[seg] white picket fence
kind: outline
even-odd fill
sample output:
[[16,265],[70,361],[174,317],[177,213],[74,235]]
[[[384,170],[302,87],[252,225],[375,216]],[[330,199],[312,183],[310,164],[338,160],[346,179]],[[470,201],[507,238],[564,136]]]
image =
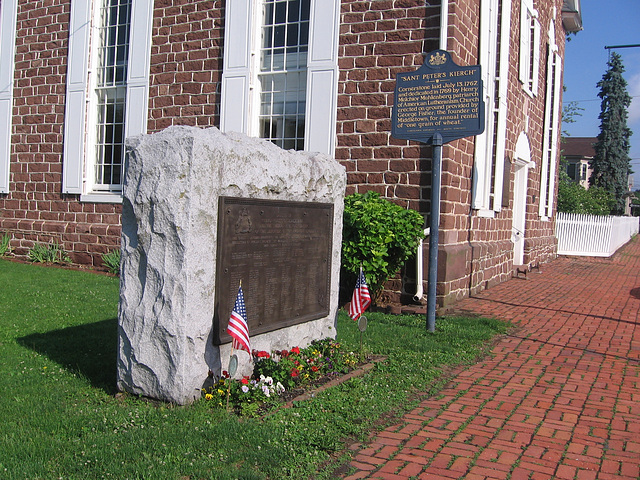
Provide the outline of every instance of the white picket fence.
[[619,248],[626,243],[639,232],[639,217],[600,216],[562,213],[558,212],[556,219],[556,236],[558,240],[558,254],[563,255],[591,256],[606,257],[610,256]]

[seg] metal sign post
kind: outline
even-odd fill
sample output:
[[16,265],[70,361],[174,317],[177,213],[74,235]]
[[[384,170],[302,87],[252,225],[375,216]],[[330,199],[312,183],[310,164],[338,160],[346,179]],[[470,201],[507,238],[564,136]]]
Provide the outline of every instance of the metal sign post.
[[433,149],[428,280],[427,299],[427,329],[431,332],[435,332],[436,292],[438,256],[442,157],[442,147],[444,143],[466,137],[480,134],[484,131],[485,119],[483,93],[480,66],[458,66],[447,51],[435,50],[425,55],[425,61],[417,71],[397,73],[392,118],[392,136],[396,138],[418,141],[431,144]]
[[430,214],[430,228],[429,251],[427,302],[427,330],[435,333],[436,299],[437,269],[438,261],[439,230],[440,210],[441,173],[442,155],[442,146],[443,142],[442,137],[439,133],[435,133],[432,140],[433,150],[432,181],[431,203]]

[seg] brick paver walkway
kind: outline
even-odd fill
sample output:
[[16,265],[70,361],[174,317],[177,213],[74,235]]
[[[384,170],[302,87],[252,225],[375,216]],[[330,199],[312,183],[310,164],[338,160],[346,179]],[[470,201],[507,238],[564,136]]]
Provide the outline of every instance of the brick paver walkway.
[[541,267],[541,273],[532,272],[527,280],[515,278],[458,304],[460,310],[511,320],[522,328],[497,343],[491,357],[458,373],[440,396],[425,400],[398,423],[377,434],[370,444],[358,446],[351,464],[358,470],[345,478],[350,480],[361,479],[514,479],[640,479],[640,239],[625,245],[612,259],[560,258]]

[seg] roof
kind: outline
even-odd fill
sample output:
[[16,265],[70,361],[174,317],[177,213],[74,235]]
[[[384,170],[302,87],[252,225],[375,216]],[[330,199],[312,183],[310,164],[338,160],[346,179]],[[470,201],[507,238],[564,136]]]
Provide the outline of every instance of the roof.
[[583,29],[582,23],[581,4],[581,0],[563,0],[562,17],[563,26],[567,32],[575,33]]
[[565,157],[583,157],[592,158],[595,154],[594,145],[597,141],[597,137],[565,137],[561,145],[561,148]]

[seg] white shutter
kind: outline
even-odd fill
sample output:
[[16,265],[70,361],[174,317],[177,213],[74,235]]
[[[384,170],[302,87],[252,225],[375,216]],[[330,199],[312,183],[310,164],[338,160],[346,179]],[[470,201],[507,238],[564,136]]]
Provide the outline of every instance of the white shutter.
[[90,19],[90,13],[91,1],[71,1],[68,56],[64,133],[63,158],[63,180],[62,193],[78,194],[82,193],[83,162],[84,156],[86,97],[88,70]]
[[496,142],[494,180],[494,194],[493,211],[500,211],[502,204],[502,196],[504,173],[504,165],[506,144],[507,116],[508,109],[507,105],[509,64],[511,3],[505,0],[502,5],[501,17],[500,40],[498,104]]
[[125,137],[146,133],[147,128],[151,40],[153,17],[153,0],[137,0],[132,3],[130,34],[129,59],[127,73],[127,91],[125,125],[126,132]]
[[0,4],[0,193],[9,193],[9,178],[12,122],[13,88],[15,57],[15,40],[17,16],[17,0],[3,0]]
[[533,63],[533,69],[531,73],[531,89],[533,94],[537,96],[539,84],[539,74],[540,52],[540,24],[537,18],[533,18],[534,39],[532,47]]
[[250,63],[251,59],[252,40],[253,0],[226,0],[225,11],[223,72],[222,79],[221,96],[220,127],[222,131],[227,132],[233,131],[248,134],[249,126]]
[[529,44],[530,27],[528,23],[528,10],[526,2],[523,0],[520,6],[521,10],[520,23],[520,39],[519,60],[520,58],[519,67],[519,78],[528,90],[528,82],[529,60],[530,51]]
[[321,152],[333,156],[335,151],[337,104],[338,70],[337,56],[338,52],[340,0],[311,0],[310,20],[309,53],[307,77],[305,124],[305,150]]
[[553,211],[556,173],[555,173],[558,162],[558,146],[560,122],[560,111],[561,105],[560,101],[561,93],[562,65],[562,57],[556,52],[553,53],[554,61],[555,86],[553,110],[552,113],[553,124],[550,126],[551,130],[551,146],[552,148],[549,169],[550,169],[549,196],[549,200],[547,210],[547,216],[551,218]]
[[480,16],[480,61],[483,84],[483,99],[485,103],[485,128],[483,133],[475,137],[474,170],[472,189],[472,208],[479,210],[485,210],[489,208],[490,172],[492,157],[486,153],[491,150],[490,142],[493,137],[494,125],[493,118],[494,107],[493,100],[495,93],[495,48],[496,30],[495,17],[497,17],[496,6],[497,2],[493,0],[482,0]]
[[552,107],[551,96],[551,89],[553,77],[553,58],[552,45],[549,45],[549,50],[547,62],[546,93],[543,130],[542,160],[541,162],[539,206],[539,216],[544,217],[546,213],[547,205],[547,183],[549,164],[549,154],[551,138],[549,133],[550,129],[550,124],[552,116],[551,111]]

